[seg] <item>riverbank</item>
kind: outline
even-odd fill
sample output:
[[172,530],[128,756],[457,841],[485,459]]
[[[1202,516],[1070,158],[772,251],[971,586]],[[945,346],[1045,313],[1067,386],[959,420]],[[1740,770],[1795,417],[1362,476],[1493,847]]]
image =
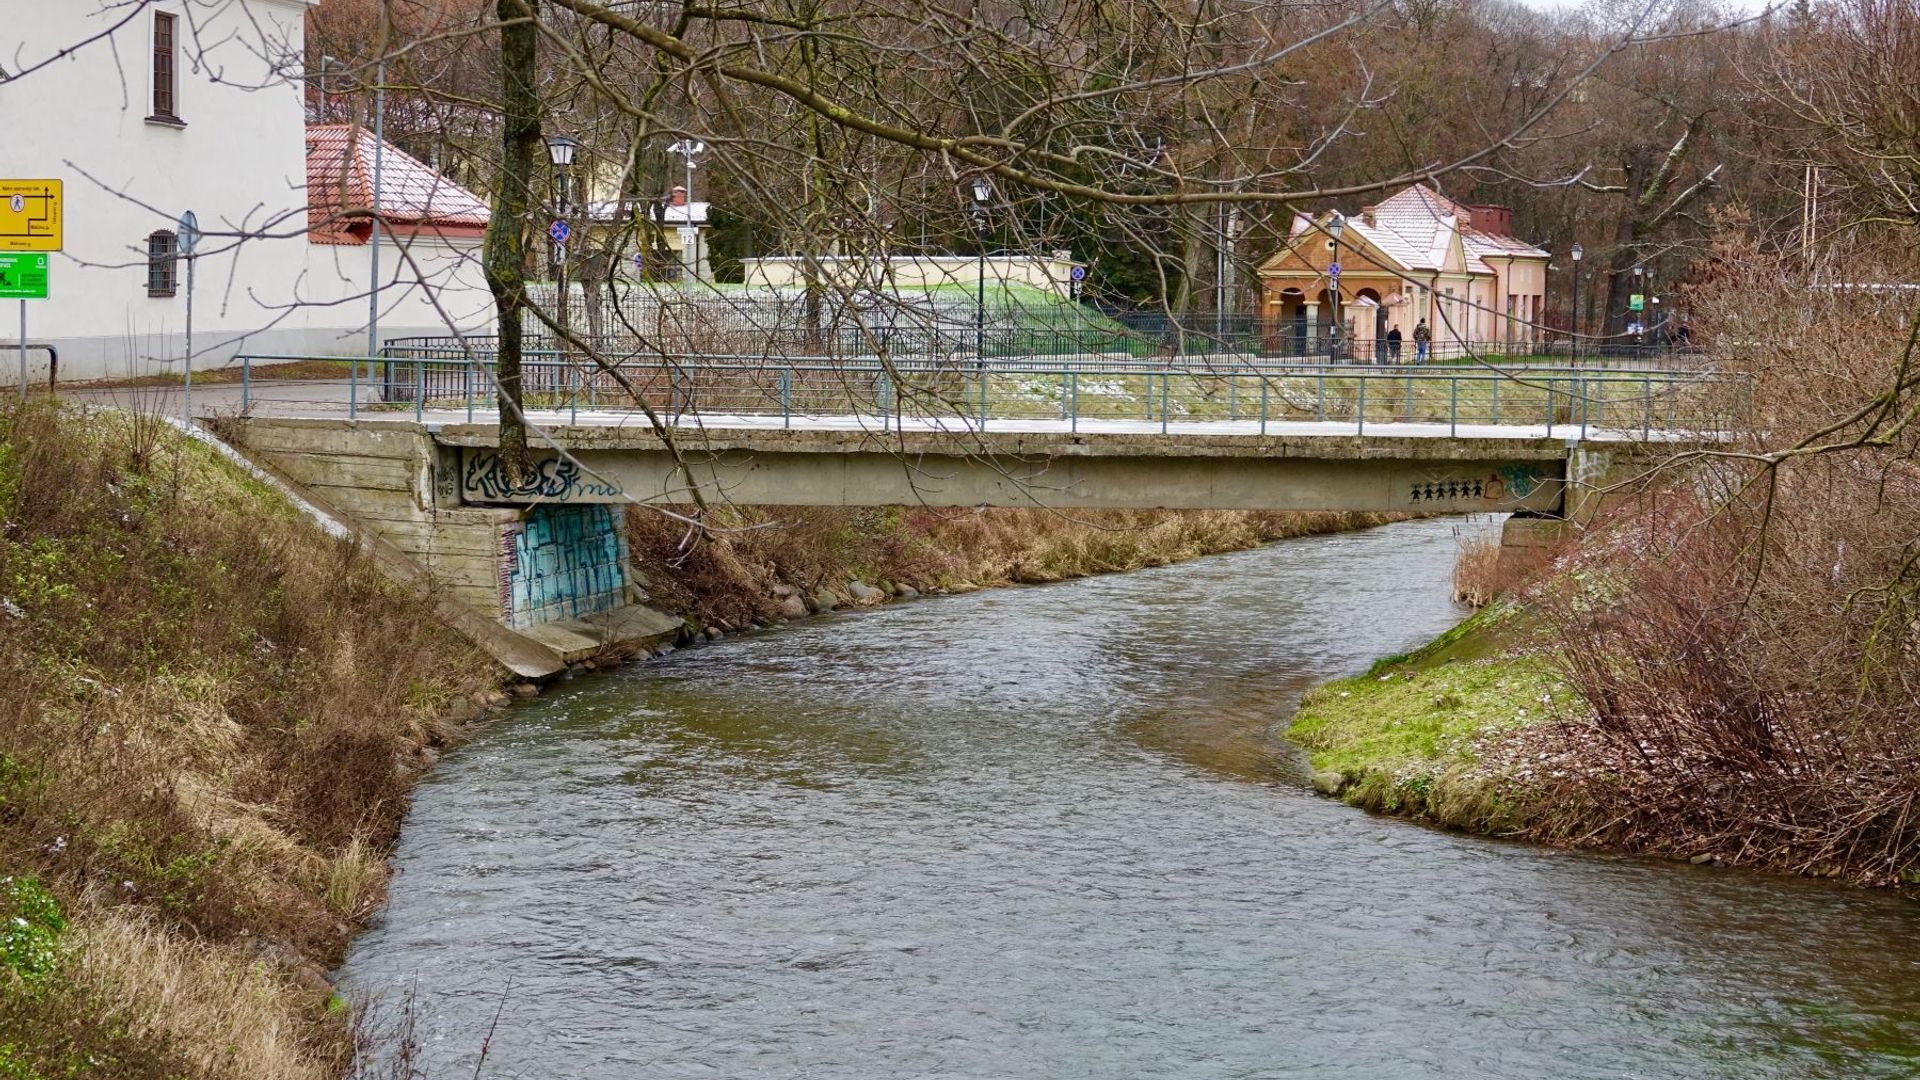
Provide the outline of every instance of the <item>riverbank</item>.
[[1734,606],[1697,607],[1696,579],[1664,568],[1640,590],[1628,586],[1644,566],[1602,565],[1607,551],[1620,552],[1621,531],[1608,530],[1564,551],[1543,579],[1528,582],[1412,654],[1383,658],[1364,674],[1327,683],[1306,695],[1285,734],[1307,753],[1315,789],[1356,806],[1459,830],[1559,846],[1657,856],[1888,886],[1920,884],[1912,806],[1910,712],[1894,724],[1877,723],[1872,712],[1794,710],[1742,665],[1739,650],[1714,643]]
[[690,632],[708,635],[801,618],[845,606],[870,606],[894,600],[1020,584],[1038,584],[1164,565],[1201,556],[1244,550],[1277,540],[1370,528],[1394,519],[1394,515],[1355,513],[1292,513],[1233,511],[1112,511],[1066,514],[1037,509],[807,508],[724,507],[715,512],[711,536],[694,536],[682,521],[641,507],[629,511],[629,537],[635,568],[646,582],[652,604],[688,619]]
[[427,598],[394,586],[349,543],[329,538],[266,485],[155,417],[123,412],[59,413],[39,405],[0,411],[0,778],[0,1075],[13,1080],[179,1076],[317,1080],[341,1076],[351,1058],[351,1026],[325,977],[383,896],[388,850],[415,781],[458,720],[497,698],[492,663],[434,618]]
[[1527,728],[1565,720],[1579,708],[1577,695],[1555,668],[1521,607],[1498,601],[1411,654],[1382,658],[1363,675],[1329,682],[1306,695],[1286,734],[1308,752],[1315,789],[1366,809],[1415,818],[1451,828],[1500,835],[1521,831],[1538,821],[1540,790],[1533,769],[1516,759],[1516,746]]

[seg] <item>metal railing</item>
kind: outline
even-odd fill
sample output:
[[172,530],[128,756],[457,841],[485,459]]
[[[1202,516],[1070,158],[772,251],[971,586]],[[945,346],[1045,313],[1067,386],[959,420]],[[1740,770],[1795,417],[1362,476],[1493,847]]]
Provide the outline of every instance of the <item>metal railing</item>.
[[[897,430],[916,428],[988,430],[995,422],[1045,428],[1263,433],[1276,425],[1335,425],[1364,434],[1370,425],[1419,425],[1407,433],[1458,435],[1495,427],[1502,433],[1710,436],[1734,430],[1750,412],[1751,380],[1745,375],[1671,370],[1603,370],[1542,366],[1502,370],[1482,365],[1379,366],[1241,362],[1175,363],[1091,356],[1063,362],[905,359],[893,362],[716,356],[628,359],[616,366],[619,377],[594,365],[541,350],[522,359],[522,391],[527,408],[574,422],[583,414],[633,414],[644,404],[676,424],[690,418],[753,418],[787,427],[833,423]],[[343,379],[298,382],[255,377],[254,366],[293,357],[243,357],[241,411],[337,412],[485,420],[495,414],[496,389],[490,360],[428,357],[337,360]]]
[[[973,326],[904,327],[883,325],[827,326],[810,333],[795,326],[725,326],[696,330],[676,326],[645,334],[613,333],[589,338],[596,352],[612,357],[689,354],[836,359],[985,357],[989,360],[1029,361],[1068,355],[1166,361],[1214,358],[1384,365],[1451,362],[1484,359],[1507,364],[1618,367],[1688,368],[1712,363],[1710,354],[1665,343],[1640,343],[1629,339],[1587,340],[1576,349],[1567,340],[1437,340],[1430,343],[1423,362],[1414,341],[1404,340],[1397,358],[1385,339],[1365,338],[1335,342],[1317,333],[1297,334],[1293,325],[1242,321],[1237,328],[1215,329],[1199,318],[1186,325],[1157,315],[1102,318],[1099,326],[989,323],[978,335]],[[461,359],[469,348],[491,354],[497,338],[409,337],[388,342],[381,354],[397,358]],[[545,332],[529,332],[525,347],[536,352],[557,352],[559,343]]]

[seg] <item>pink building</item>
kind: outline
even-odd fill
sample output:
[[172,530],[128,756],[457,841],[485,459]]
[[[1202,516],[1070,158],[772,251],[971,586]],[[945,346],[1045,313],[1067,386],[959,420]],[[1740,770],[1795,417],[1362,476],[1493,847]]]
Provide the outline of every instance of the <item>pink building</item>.
[[[1431,331],[1434,358],[1451,359],[1470,351],[1527,352],[1540,342],[1548,253],[1512,236],[1510,210],[1495,206],[1468,206],[1453,202],[1426,185],[1416,185],[1344,219],[1339,245],[1338,295],[1343,351],[1354,360],[1385,359],[1388,331],[1398,327],[1404,339],[1403,360],[1413,358],[1415,329],[1423,319]],[[1264,321],[1269,328],[1266,351],[1310,357],[1326,353],[1331,322],[1334,245],[1326,228],[1336,212],[1329,211],[1315,218],[1297,214],[1286,245],[1260,267]]]

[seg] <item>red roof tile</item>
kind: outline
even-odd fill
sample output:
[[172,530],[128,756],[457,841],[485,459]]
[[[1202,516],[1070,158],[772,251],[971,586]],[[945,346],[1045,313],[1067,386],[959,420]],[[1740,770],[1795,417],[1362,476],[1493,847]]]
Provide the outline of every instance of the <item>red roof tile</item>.
[[[362,244],[371,230],[365,219],[328,220],[342,211],[370,209],[374,158],[377,141],[370,130],[354,125],[313,125],[306,128],[308,201],[311,242],[322,244]],[[383,218],[391,223],[421,227],[444,226],[485,227],[490,217],[487,205],[478,197],[387,142],[381,162],[380,207]]]

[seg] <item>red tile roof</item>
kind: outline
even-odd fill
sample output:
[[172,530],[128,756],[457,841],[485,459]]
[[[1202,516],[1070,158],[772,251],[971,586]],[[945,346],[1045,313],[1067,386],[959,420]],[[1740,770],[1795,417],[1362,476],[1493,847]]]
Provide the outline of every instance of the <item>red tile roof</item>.
[[[325,244],[365,244],[372,229],[367,218],[329,219],[344,211],[370,209],[375,149],[378,143],[370,130],[354,125],[312,125],[306,129],[308,201],[311,242]],[[389,224],[419,228],[456,227],[465,233],[488,224],[489,207],[478,197],[387,142],[381,162],[380,205],[382,216]]]

